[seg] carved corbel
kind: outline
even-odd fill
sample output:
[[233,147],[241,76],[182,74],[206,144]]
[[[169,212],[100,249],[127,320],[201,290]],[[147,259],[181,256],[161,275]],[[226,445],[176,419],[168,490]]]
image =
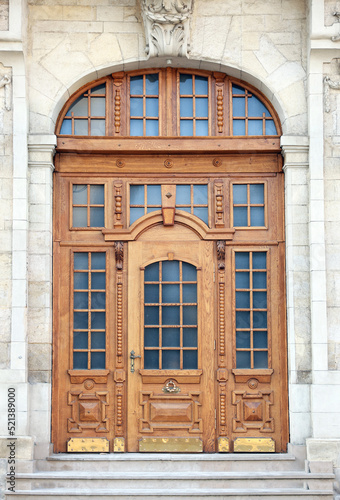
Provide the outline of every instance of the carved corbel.
[[12,110],[11,109],[10,90],[10,85],[12,80],[10,76],[9,75],[5,75],[1,78],[0,83],[0,88],[3,88],[4,86],[5,98],[5,109],[8,111]]
[[330,113],[330,98],[329,89],[339,90],[340,88],[340,81],[336,82],[332,81],[328,75],[324,79],[324,93],[325,109],[326,113]]
[[[331,37],[331,39],[333,42],[337,42],[340,41],[340,28],[339,30],[339,34]],[[340,23],[340,13],[339,11],[335,11],[334,13],[333,11],[333,16],[337,18],[337,22]]]

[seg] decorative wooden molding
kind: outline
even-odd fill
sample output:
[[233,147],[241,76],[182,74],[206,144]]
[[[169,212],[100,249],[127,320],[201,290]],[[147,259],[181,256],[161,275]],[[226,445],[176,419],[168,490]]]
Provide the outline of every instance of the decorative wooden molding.
[[176,195],[176,185],[161,185],[162,201],[162,206],[163,226],[173,226],[175,221],[175,217]]
[[224,227],[224,211],[223,200],[224,202],[223,187],[224,187],[223,182],[215,182],[214,184],[215,202],[215,226],[216,228],[220,228]]
[[98,383],[107,383],[107,379],[110,372],[109,370],[67,370],[70,377],[70,382],[73,384],[81,384],[90,378],[93,382]]
[[123,268],[124,247],[124,243],[121,241],[115,241],[114,246],[115,250],[116,266],[117,271],[121,271]]
[[117,229],[121,229],[123,228],[122,219],[122,184],[116,184],[114,185],[115,195],[115,216],[116,220],[114,226]]
[[120,134],[121,132],[121,89],[123,82],[124,76],[125,76],[124,72],[120,72],[122,73],[116,73],[114,76],[114,84],[113,82],[114,88],[114,118],[115,134]]
[[270,383],[274,370],[272,369],[232,369],[232,372],[237,383],[246,383],[251,380],[255,378],[258,382],[265,383]]
[[330,104],[330,91],[329,93],[330,88],[335,90],[339,90],[340,88],[340,81],[335,82],[331,80],[329,76],[324,77],[324,93],[325,113],[329,113],[331,109]]
[[224,240],[220,240],[216,242],[217,249],[218,267],[219,270],[224,270],[225,268],[225,251],[226,243]]

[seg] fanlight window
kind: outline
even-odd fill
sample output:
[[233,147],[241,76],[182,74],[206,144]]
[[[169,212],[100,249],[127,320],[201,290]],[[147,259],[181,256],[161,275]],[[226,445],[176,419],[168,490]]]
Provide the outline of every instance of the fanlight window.
[[57,127],[57,134],[64,136],[155,137],[176,136],[189,137],[276,136],[280,135],[280,125],[274,109],[260,92],[248,85],[220,73],[192,72],[168,68],[146,72],[116,73],[86,86],[71,97],[61,114]]

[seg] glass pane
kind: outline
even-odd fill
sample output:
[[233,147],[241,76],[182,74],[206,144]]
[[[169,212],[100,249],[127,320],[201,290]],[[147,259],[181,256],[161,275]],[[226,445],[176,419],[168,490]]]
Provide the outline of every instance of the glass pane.
[[93,205],[99,205],[104,204],[104,185],[91,185],[90,188],[90,204]]
[[191,195],[190,185],[177,185],[176,188],[176,206],[183,205],[190,205]]
[[236,308],[242,308],[240,309],[246,308],[250,308],[250,292],[236,292]]
[[245,112],[245,98],[241,98],[233,97],[232,103],[233,107],[233,117],[245,117],[246,113]]
[[147,347],[158,347],[159,345],[159,332],[158,328],[145,328],[144,331],[144,345]]
[[74,295],[74,309],[88,309],[88,293],[86,292],[75,292]]
[[91,116],[105,117],[105,102],[106,102],[105,98],[91,98]]
[[208,186],[206,185],[194,185],[193,188],[193,197],[194,205],[207,204],[208,202]]
[[251,368],[250,353],[249,351],[239,351],[237,352],[236,353],[236,367],[239,368]]
[[237,289],[243,289],[249,288],[249,272],[236,272],[236,282],[235,284]]
[[177,306],[163,306],[162,309],[162,324],[165,325],[179,325],[180,323],[180,308]]
[[256,348],[267,348],[268,344],[267,343],[267,332],[265,331],[254,331],[253,334],[253,347]]
[[65,119],[64,119],[60,130],[60,134],[63,135],[71,135],[72,133],[72,124],[71,120]]
[[162,331],[162,346],[165,347],[180,347],[180,329],[178,328],[163,328]]
[[135,76],[130,78],[130,94],[133,95],[143,95],[143,76]]
[[193,136],[193,121],[191,120],[181,120],[180,123],[180,135],[183,136]]
[[233,85],[232,88],[232,92],[233,94],[237,94],[244,95],[245,93],[245,89],[236,85]]
[[158,325],[159,323],[159,307],[155,306],[145,306],[144,309],[144,316],[145,314],[144,321],[145,325]]
[[196,325],[197,323],[197,306],[183,306],[183,325]]
[[253,269],[266,269],[266,252],[253,252]]
[[147,74],[149,75],[145,75],[145,81],[146,95],[158,95],[159,92],[158,87],[158,74]]
[[166,261],[162,262],[162,277],[163,281],[171,281],[169,282],[175,281],[179,281],[179,262],[177,261]]
[[253,226],[264,226],[264,207],[251,207],[250,210],[250,225]]
[[250,184],[249,188],[250,190],[250,203],[253,204],[263,204],[264,202],[264,184]]
[[201,219],[207,226],[208,224],[208,208],[205,208],[198,207],[194,208],[194,215]]
[[246,311],[237,311],[236,314],[236,328],[250,328],[250,312]]
[[253,275],[253,288],[256,289],[265,289],[267,288],[267,284],[266,273],[264,272],[254,272]]
[[144,302],[147,303],[159,303],[159,285],[146,285],[148,284],[144,285]]
[[130,205],[144,205],[144,185],[131,185],[130,188]]
[[249,331],[245,332],[238,332],[240,331],[236,332],[236,348],[250,348],[250,333]]
[[91,89],[91,94],[96,94],[94,95],[101,94],[106,94],[106,85],[105,83],[103,84],[98,86]]
[[106,254],[103,252],[99,252],[101,253],[92,253],[91,256],[91,265],[92,269],[96,269],[101,270],[105,269],[106,265]]
[[247,211],[247,207],[234,207],[233,212],[233,216],[234,220],[233,221],[234,227],[247,227],[248,225]]
[[195,94],[198,95],[208,95],[208,78],[200,76],[195,76]]
[[146,116],[149,117],[158,117],[158,99],[156,98],[147,98],[146,101]]
[[186,347],[197,347],[197,328],[183,328],[183,346]]
[[88,115],[88,101],[87,97],[80,96],[73,104],[72,104],[67,113],[66,116],[71,116],[71,112],[73,112],[74,116],[79,117],[87,117]]
[[183,95],[191,95],[193,92],[192,79],[192,75],[182,74],[180,76],[180,94]]
[[80,120],[82,119],[75,119],[74,122],[74,134],[77,135],[83,135],[87,136],[88,134],[88,120],[86,119]]
[[73,227],[87,227],[87,208],[85,207],[73,207]]
[[[276,127],[274,123],[274,121],[270,120],[266,120],[266,124],[265,131],[266,135],[277,135],[277,132]],[[66,133],[65,131],[64,133]]]
[[131,98],[130,101],[130,116],[133,117],[143,117],[143,98]]
[[158,120],[146,120],[146,136],[158,136],[159,133]]
[[104,227],[104,207],[91,207],[90,210],[90,226],[93,227]]
[[73,204],[76,205],[80,204],[81,205],[87,205],[87,185],[83,185],[77,184],[79,185],[74,184],[73,187]]
[[264,113],[269,118],[270,114],[265,106],[257,97],[253,96],[248,98],[248,116],[253,117],[262,117]]
[[268,366],[268,352],[266,351],[255,351],[254,354],[254,368],[267,368]]
[[159,185],[148,185],[147,188],[147,204],[150,205],[156,205],[160,206],[162,205],[161,194],[161,186]]
[[249,252],[236,252],[235,255],[235,265],[236,269],[249,269]]
[[87,289],[88,287],[88,273],[74,273],[74,289]]
[[159,263],[157,262],[147,266],[145,269],[144,276],[144,280],[147,281],[159,281]]
[[105,292],[92,292],[91,295],[91,308],[92,310],[99,309],[105,309],[106,296]]
[[247,204],[247,185],[245,184],[234,184],[233,187],[233,203],[234,205],[243,204]]
[[105,352],[92,352],[91,355],[91,369],[105,369]]
[[196,281],[197,279],[197,271],[195,267],[195,266],[192,265],[185,262],[183,262],[182,265],[182,277],[183,281]]
[[177,285],[163,285],[162,288],[162,302],[165,303],[179,303],[180,299],[180,293],[179,284]]
[[197,351],[195,350],[188,350],[183,351],[183,369],[196,369],[198,368],[197,357]]
[[80,253],[76,252],[78,253],[74,253],[74,269],[77,270],[87,270],[88,268],[88,253],[82,252]]
[[196,117],[208,117],[208,99],[206,98],[196,98],[195,107],[196,105]]
[[106,280],[105,279],[105,273],[100,272],[98,273],[91,273],[91,288],[95,290],[104,289],[105,289]]
[[130,135],[133,136],[143,136],[143,122],[142,120],[132,119],[130,121]]
[[167,369],[180,369],[180,351],[178,350],[171,351],[169,350],[164,350],[166,351],[162,351],[162,369],[166,370]]
[[131,225],[137,220],[141,217],[144,216],[144,208],[130,208],[130,225]]
[[267,308],[267,293],[265,292],[253,292],[253,307],[254,309],[258,309]]
[[88,333],[87,331],[85,332],[74,332],[73,337],[73,348],[76,349],[88,349]]
[[88,353],[86,352],[74,352],[73,355],[73,369],[88,369]]
[[183,303],[196,303],[197,301],[197,285],[195,284],[184,284],[182,285],[183,289]]
[[92,332],[91,335],[91,348],[94,349],[105,349],[105,340],[106,340],[105,336],[105,332]]
[[248,123],[248,135],[263,135],[263,124],[262,120],[249,120]]
[[208,134],[208,120],[197,120],[196,123],[196,136],[207,136]]
[[90,134],[93,136],[104,136],[106,135],[105,120],[101,120],[97,119],[98,120],[91,120],[91,130]]
[[193,98],[181,98],[180,101],[180,116],[183,117],[193,117]]
[[159,351],[157,350],[145,350],[144,353],[144,369],[159,369]]
[[86,312],[74,312],[74,329],[80,329],[78,330],[88,329],[88,313]]
[[161,207],[147,207],[147,213],[154,212],[160,210]]
[[233,122],[233,135],[236,136],[245,136],[245,120],[238,120],[234,119]]
[[92,312],[91,315],[91,329],[93,329],[104,330],[106,325],[105,324],[105,312]]
[[267,328],[267,312],[263,311],[254,311],[253,314],[253,327],[257,329],[260,328]]

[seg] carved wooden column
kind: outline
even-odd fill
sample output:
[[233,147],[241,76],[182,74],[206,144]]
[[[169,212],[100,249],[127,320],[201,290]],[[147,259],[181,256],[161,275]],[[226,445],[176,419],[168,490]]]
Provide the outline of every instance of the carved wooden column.
[[114,78],[113,86],[114,112],[114,135],[123,135],[121,117],[122,119],[121,104],[122,100],[123,84],[125,74],[123,71],[119,73],[115,73]]

